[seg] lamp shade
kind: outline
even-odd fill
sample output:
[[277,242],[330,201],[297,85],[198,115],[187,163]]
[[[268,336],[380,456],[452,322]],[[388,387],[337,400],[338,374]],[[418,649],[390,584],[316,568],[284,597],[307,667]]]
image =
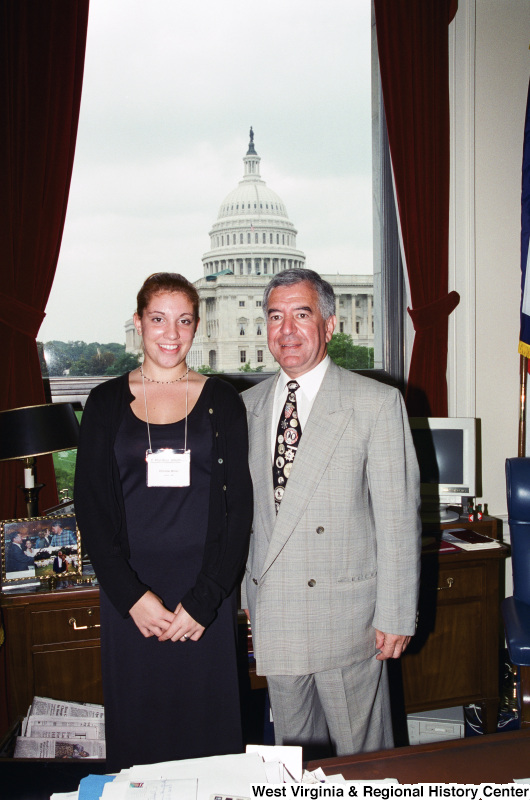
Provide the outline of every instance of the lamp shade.
[[79,425],[72,403],[59,403],[57,404],[47,404],[11,409],[0,412],[0,460],[9,460],[37,456],[78,447]]

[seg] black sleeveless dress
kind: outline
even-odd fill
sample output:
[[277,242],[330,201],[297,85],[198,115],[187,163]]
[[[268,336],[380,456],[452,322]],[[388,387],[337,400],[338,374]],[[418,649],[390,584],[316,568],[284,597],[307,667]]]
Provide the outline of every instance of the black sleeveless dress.
[[[101,590],[101,636],[103,684],[105,703],[107,766],[111,772],[136,764],[241,752],[242,744],[236,653],[237,623],[236,597],[234,593],[221,604],[217,616],[198,642],[159,642],[156,637],[144,638],[131,618],[123,619]],[[189,487],[147,487],[145,453],[148,447],[147,427],[128,407],[114,444],[123,489],[132,568],[171,611],[193,585],[201,568],[207,530],[211,468],[213,445],[208,410],[213,381],[209,378],[188,418],[188,447],[191,451],[191,479]],[[150,425],[152,447],[184,447],[184,420],[168,425]]]

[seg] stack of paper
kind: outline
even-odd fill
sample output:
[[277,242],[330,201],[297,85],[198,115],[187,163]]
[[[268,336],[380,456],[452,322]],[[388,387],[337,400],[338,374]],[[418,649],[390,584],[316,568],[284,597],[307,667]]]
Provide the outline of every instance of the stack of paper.
[[14,758],[105,759],[104,706],[98,705],[58,701],[49,698],[35,697],[22,724],[21,734],[17,737]]
[[442,531],[442,541],[448,542],[464,550],[476,550],[496,548],[501,546],[500,542],[496,540],[470,529],[458,528],[446,529]]
[[[327,776],[320,768],[311,773],[302,770],[302,748],[292,746],[255,746],[249,745],[245,754],[227,755],[135,766],[124,770],[115,776],[101,776],[91,775],[81,780],[78,792],[52,795],[51,800],[249,800],[254,796],[309,797],[307,793],[299,794],[295,786],[290,794],[279,785],[307,783],[311,784],[340,783],[347,787],[358,784],[358,781],[347,781],[340,775]],[[272,787],[266,792],[252,793],[251,784],[268,784]],[[345,789],[343,797],[354,796]],[[394,778],[379,782],[397,782]],[[326,796],[320,792],[319,797]]]

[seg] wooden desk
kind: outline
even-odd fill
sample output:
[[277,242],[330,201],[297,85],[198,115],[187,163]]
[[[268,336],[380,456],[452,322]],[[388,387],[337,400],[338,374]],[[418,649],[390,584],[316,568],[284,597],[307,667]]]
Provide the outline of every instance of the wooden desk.
[[[392,704],[406,731],[406,713],[443,708],[475,702],[483,706],[487,732],[495,732],[499,698],[500,568],[509,549],[503,546],[497,549],[442,555],[425,555],[422,560],[422,582],[418,631],[402,660],[391,664]],[[0,595],[6,633],[6,644],[0,656],[6,658],[8,725],[25,713],[35,694],[83,702],[102,702],[99,630],[99,588],[79,587],[52,592],[16,592]],[[249,670],[252,688],[264,688],[266,681]]]
[[[0,738],[18,717],[24,716],[35,695],[51,697],[58,700],[103,703],[101,677],[99,625],[99,587],[79,586],[52,592],[33,588],[19,589],[0,595],[0,608],[5,624],[6,642],[0,651],[0,658],[5,658],[7,714],[0,722]],[[266,680],[255,676],[255,670],[249,669],[250,684],[253,689],[266,687]],[[241,621],[246,639],[246,616],[242,614]]]
[[402,717],[413,712],[477,703],[481,705],[486,732],[492,733],[496,730],[499,696],[499,658],[501,638],[500,611],[500,579],[505,558],[510,550],[504,545],[498,548],[445,554],[423,554],[417,633],[400,661],[389,662],[393,709]]
[[99,588],[80,587],[52,592],[46,591],[10,592],[0,596],[6,639],[5,646],[8,722],[10,726],[18,716],[25,715],[34,695],[47,696],[60,700],[102,703],[99,628]]
[[348,780],[378,780],[386,778],[395,778],[401,783],[416,783],[427,782],[479,784],[483,782],[492,783],[511,783],[514,778],[530,778],[530,731],[514,731],[502,733],[428,744],[311,762],[307,766],[311,771],[319,766],[329,775],[340,773]]

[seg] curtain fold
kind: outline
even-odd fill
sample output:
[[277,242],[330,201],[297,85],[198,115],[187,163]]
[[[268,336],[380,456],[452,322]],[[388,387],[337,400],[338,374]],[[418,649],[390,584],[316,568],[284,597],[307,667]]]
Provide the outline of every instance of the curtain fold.
[[[1,265],[0,330],[4,359],[0,389],[0,410],[46,402],[37,349],[36,340],[54,278],[62,238],[75,151],[84,66],[89,0],[1,0],[0,9],[0,104],[4,117],[0,138],[0,259]],[[20,463],[0,462],[0,519],[6,519],[27,516],[22,494],[17,487],[22,477]],[[41,494],[41,508],[49,507],[58,500],[51,456],[38,459],[38,480],[46,485]]]
[[406,395],[407,410],[411,416],[448,416],[446,371],[447,367],[448,318],[461,299],[456,292],[448,292],[449,172],[450,168],[448,26],[457,9],[457,0],[374,0],[382,88],[405,261],[409,280],[412,307],[409,311],[415,331]]

